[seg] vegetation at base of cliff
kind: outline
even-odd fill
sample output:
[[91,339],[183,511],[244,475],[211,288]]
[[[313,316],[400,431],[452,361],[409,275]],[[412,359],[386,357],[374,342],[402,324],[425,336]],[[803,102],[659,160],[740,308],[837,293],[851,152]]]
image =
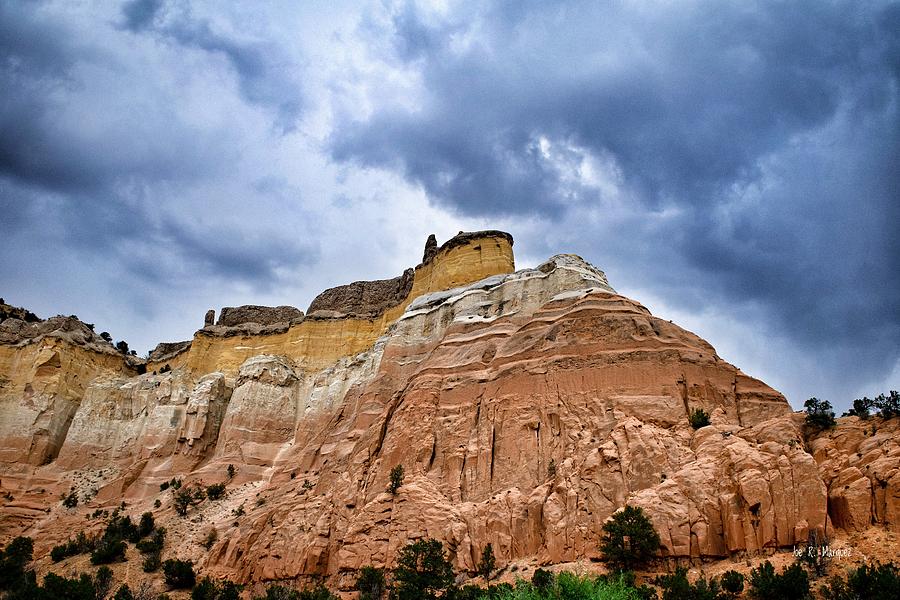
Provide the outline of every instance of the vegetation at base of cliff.
[[829,580],[829,585],[822,589],[822,596],[827,600],[881,599],[900,598],[900,569],[892,563],[882,564],[876,563],[872,565],[862,565],[849,571],[845,580],[836,575]]
[[710,414],[701,408],[697,408],[692,411],[689,416],[689,423],[694,430],[710,425]]
[[[71,556],[91,552],[91,564],[100,565],[125,560],[126,541],[134,543],[143,554],[155,548],[161,549],[165,530],[161,528],[157,529],[151,512],[143,513],[136,526],[128,515],[122,516],[117,508],[107,522],[104,532],[97,537],[90,537],[82,531],[74,538],[52,548],[50,556],[55,563]],[[143,539],[153,533],[151,540]]]
[[422,539],[408,545],[400,552],[393,574],[394,580],[394,593],[397,600],[432,600],[440,596],[442,591],[447,589],[453,581],[454,576],[451,564],[445,555],[442,543],[432,539]]
[[481,559],[478,565],[477,570],[478,574],[488,581],[496,566],[496,560],[493,551],[492,544],[488,543],[483,550],[481,555]]
[[783,570],[780,574],[776,574],[773,566],[770,561],[766,561],[762,565],[752,570],[749,577],[749,589],[748,596],[753,600],[775,600],[779,599],[792,600],[803,600],[811,597],[809,579],[808,574],[799,563],[795,563]]
[[359,600],[381,600],[385,595],[387,588],[384,571],[369,565],[362,568],[359,572],[355,588],[359,593]]
[[193,588],[196,582],[196,575],[194,571],[192,561],[169,559],[164,562],[162,566],[166,585],[174,589],[189,589]]
[[298,590],[278,584],[272,584],[267,587],[264,595],[260,596],[254,596],[252,600],[338,600],[338,597],[322,585],[318,585],[312,588],[302,590]]
[[192,591],[191,600],[239,600],[242,587],[228,580],[216,581],[207,576],[195,585]]
[[603,559],[612,569],[620,571],[632,571],[646,564],[656,555],[661,543],[660,537],[649,519],[640,507],[625,505],[623,509],[613,514],[610,520],[603,525],[603,536],[601,540],[600,548],[603,554]]

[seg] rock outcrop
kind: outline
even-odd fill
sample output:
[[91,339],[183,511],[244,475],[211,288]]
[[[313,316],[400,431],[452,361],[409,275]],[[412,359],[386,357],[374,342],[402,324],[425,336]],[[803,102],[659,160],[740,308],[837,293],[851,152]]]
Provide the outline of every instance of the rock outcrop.
[[250,323],[261,325],[273,325],[281,323],[289,323],[304,316],[303,311],[291,306],[270,307],[254,305],[245,305],[237,307],[222,307],[216,326],[234,327]]
[[900,532],[900,418],[886,419],[871,417],[867,419],[852,416],[840,418],[838,428],[820,433],[812,440],[810,447],[828,490],[829,515],[835,526],[848,531],[864,531],[874,524],[879,524],[894,532]]
[[[498,232],[480,232],[426,245],[424,262],[393,280],[349,284],[321,294],[303,319],[207,326],[189,342],[157,347],[143,376],[130,373],[119,355],[52,335],[24,337],[0,346],[0,475],[4,492],[17,499],[0,506],[0,537],[25,532],[40,540],[39,553],[72,533],[88,511],[125,501],[139,513],[160,501],[156,516],[180,542],[167,553],[196,560],[202,571],[245,581],[329,577],[343,585],[345,575],[367,564],[391,566],[405,543],[426,536],[444,541],[458,570],[473,570],[484,547],[491,543],[500,566],[523,563],[550,564],[597,558],[602,524],[625,503],[643,506],[662,536],[662,556],[720,558],[760,553],[806,541],[809,530],[862,529],[874,522],[896,528],[900,480],[895,425],[868,435],[869,423],[851,421],[805,446],[801,422],[781,394],[722,360],[710,344],[616,292],[602,272],[576,255],[557,255],[533,269],[513,270],[511,238]],[[228,482],[227,498],[199,506],[190,521],[174,514],[171,493],[158,486],[174,477],[193,483]],[[196,550],[202,534],[195,521],[216,527],[219,539],[207,554]],[[386,492],[391,468],[402,464],[407,475],[396,495]],[[73,487],[82,503],[68,511],[58,504],[59,493]],[[694,431],[688,416],[698,407],[710,414],[711,424]],[[154,374],[164,359],[173,370]],[[222,331],[249,326],[240,334]]]

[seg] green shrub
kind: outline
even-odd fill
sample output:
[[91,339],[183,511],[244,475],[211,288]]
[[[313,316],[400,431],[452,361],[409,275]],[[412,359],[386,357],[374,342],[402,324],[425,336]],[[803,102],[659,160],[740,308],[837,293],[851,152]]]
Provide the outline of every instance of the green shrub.
[[653,558],[660,546],[660,538],[649,519],[639,507],[626,505],[623,509],[613,514],[611,519],[603,525],[603,535],[600,547],[605,562],[614,569],[620,571],[632,570],[645,564]]
[[202,543],[203,546],[208,550],[214,545],[218,538],[217,530],[213,526],[209,531],[206,537]]
[[404,469],[402,465],[397,465],[390,470],[390,483],[387,491],[395,495],[403,483],[404,475]]
[[161,552],[164,546],[166,531],[165,527],[160,527],[153,530],[152,534],[148,538],[140,540],[136,545],[137,549],[143,554],[148,554],[156,552]]
[[298,593],[297,600],[340,600],[323,585],[319,584],[314,587],[302,590]]
[[144,512],[141,516],[136,533],[138,539],[148,536],[155,530],[155,522],[151,512]]
[[170,482],[168,481],[161,483],[159,487],[160,491],[164,491],[167,490],[170,486]]
[[226,487],[224,483],[219,483],[217,484],[212,484],[206,488],[206,496],[209,500],[213,501],[221,499],[225,494],[225,489]]
[[811,598],[809,580],[806,572],[797,562],[783,570],[781,574],[776,574],[773,565],[767,560],[763,565],[751,571],[749,579],[749,597],[756,600],[799,600]]
[[76,493],[74,489],[62,497],[62,503],[64,507],[69,508],[73,508],[77,506],[78,502],[78,498]]
[[656,584],[663,589],[662,600],[718,600],[720,588],[717,580],[707,580],[702,577],[692,584],[687,580],[687,568],[678,566],[674,574],[661,576],[656,578]]
[[216,581],[209,577],[205,577],[192,589],[191,600],[239,600],[241,586],[238,585],[228,580]]
[[819,431],[832,428],[836,425],[835,416],[830,402],[813,397],[809,399],[803,404],[806,412],[805,424],[814,431]]
[[254,596],[252,600],[298,600],[299,596],[299,592],[292,588],[277,584],[271,584],[266,587],[265,595],[261,596]]
[[104,598],[107,594],[111,587],[113,578],[113,572],[108,566],[102,566],[98,569],[94,579],[94,588],[97,598]]
[[233,464],[228,464],[226,471],[229,479],[233,479],[236,473],[236,470]]
[[0,553],[0,589],[8,589],[16,585],[20,584],[25,575],[25,568],[31,562],[33,555],[33,540],[28,537],[24,537],[20,536],[13,539]]
[[384,597],[386,589],[386,582],[383,570],[369,565],[360,569],[357,579],[356,588],[360,593],[359,600],[380,600]]
[[432,600],[442,594],[453,582],[453,573],[451,565],[445,556],[442,544],[438,540],[422,539],[408,545],[400,552],[394,574],[394,582],[395,590],[398,600]]
[[103,536],[97,543],[95,548],[91,554],[91,563],[97,565],[103,565],[118,561],[125,561],[126,543],[120,539]]
[[187,488],[180,489],[180,484],[174,499],[176,513],[182,516],[186,515],[189,507],[198,504],[204,500],[206,495],[203,489],[199,487],[193,489]]
[[697,408],[692,411],[689,416],[689,421],[692,428],[696,430],[703,427],[710,425],[710,414],[701,408]]
[[142,571],[149,573],[157,571],[161,565],[161,551],[154,551],[145,554],[142,563]]
[[536,589],[542,592],[548,592],[555,584],[555,575],[550,571],[545,570],[541,568],[537,568],[533,574],[531,582]]
[[742,592],[744,588],[744,576],[740,573],[733,570],[729,570],[722,575],[720,581],[722,589],[729,594],[736,596]]
[[486,581],[490,579],[490,577],[496,566],[496,562],[492,547],[492,544],[488,543],[483,550],[481,555],[481,559],[478,565],[477,570],[478,574],[483,577]]
[[113,600],[134,600],[134,596],[131,591],[129,586],[126,584],[122,584],[118,589],[113,597]]
[[94,581],[89,574],[82,574],[77,578],[68,578],[59,576],[53,573],[48,573],[44,579],[40,594],[36,596],[44,600],[95,600],[98,596]]
[[836,576],[831,578],[828,586],[822,589],[822,595],[827,600],[843,600],[900,598],[900,570],[893,563],[869,565],[864,564],[849,572],[846,581]]
[[899,392],[891,390],[887,396],[881,394],[874,399],[873,402],[874,406],[878,409],[882,418],[886,419],[890,419],[894,417],[900,416],[900,394]]
[[845,414],[849,416],[856,416],[862,419],[868,419],[871,415],[871,411],[874,406],[873,400],[866,397],[859,399],[855,399],[853,402],[852,408]]
[[177,589],[188,589],[193,588],[196,582],[196,576],[194,571],[192,562],[188,561],[173,559],[169,559],[164,562],[162,566],[166,584],[172,588]]

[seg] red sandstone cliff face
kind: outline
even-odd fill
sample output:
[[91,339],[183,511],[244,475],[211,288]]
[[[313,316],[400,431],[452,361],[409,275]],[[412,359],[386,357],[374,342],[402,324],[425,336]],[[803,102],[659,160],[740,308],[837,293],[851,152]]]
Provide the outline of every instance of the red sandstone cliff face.
[[[472,570],[482,549],[491,542],[500,565],[525,561],[549,564],[597,557],[602,523],[625,502],[643,506],[661,533],[665,556],[724,557],[805,543],[809,528],[860,530],[874,522],[896,531],[900,520],[900,455],[890,423],[873,437],[867,424],[844,420],[837,431],[815,439],[808,454],[801,435],[802,422],[779,393],[720,359],[708,343],[614,292],[601,272],[573,255],[559,255],[536,268],[494,276],[470,285],[417,298],[371,349],[314,372],[303,369],[303,356],[256,356],[245,361],[236,376],[182,371],[133,377],[121,369],[80,369],[80,392],[69,394],[67,422],[47,465],[35,466],[20,441],[33,439],[29,402],[11,383],[3,391],[2,419],[17,419],[0,440],[0,480],[8,498],[0,504],[0,537],[32,535],[38,556],[85,526],[84,516],[101,506],[114,507],[124,498],[134,515],[150,509],[170,533],[165,555],[196,559],[202,571],[253,581],[325,575],[338,579],[365,564],[391,566],[403,544],[423,536],[438,538],[450,549],[457,570]],[[227,498],[195,507],[185,519],[173,513],[171,490],[160,492],[159,484],[174,477],[189,483],[228,482]],[[386,493],[390,468],[402,463],[407,475],[397,495]],[[712,425],[693,431],[687,417],[697,407],[710,413]],[[59,494],[74,487],[82,501],[74,511],[59,506]],[[220,539],[208,552],[199,545],[211,527]],[[22,364],[24,355],[13,349],[3,365]],[[7,366],[6,381],[17,381],[21,371]],[[225,475],[228,463],[238,468],[233,481]]]

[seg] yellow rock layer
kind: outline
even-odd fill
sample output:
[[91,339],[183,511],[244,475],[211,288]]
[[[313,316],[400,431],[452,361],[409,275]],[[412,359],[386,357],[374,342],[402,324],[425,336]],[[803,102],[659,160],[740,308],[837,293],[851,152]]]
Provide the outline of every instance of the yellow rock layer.
[[0,396],[12,395],[18,397],[25,393],[59,394],[74,399],[80,399],[87,384],[99,374],[131,374],[125,367],[121,355],[114,353],[106,354],[54,337],[46,337],[40,341],[22,346],[0,345]]
[[317,371],[330,365],[342,357],[356,354],[370,348],[392,323],[400,317],[408,304],[418,296],[471,283],[493,275],[513,272],[515,268],[512,246],[504,237],[486,236],[441,251],[429,262],[416,267],[412,289],[402,302],[373,319],[347,317],[323,320],[307,319],[279,334],[221,337],[196,333],[190,349],[171,360],[148,364],[148,370],[157,370],[167,363],[171,368],[186,367],[195,377],[215,370],[234,376],[245,359],[260,354],[284,355],[294,360],[299,368],[309,371]]

